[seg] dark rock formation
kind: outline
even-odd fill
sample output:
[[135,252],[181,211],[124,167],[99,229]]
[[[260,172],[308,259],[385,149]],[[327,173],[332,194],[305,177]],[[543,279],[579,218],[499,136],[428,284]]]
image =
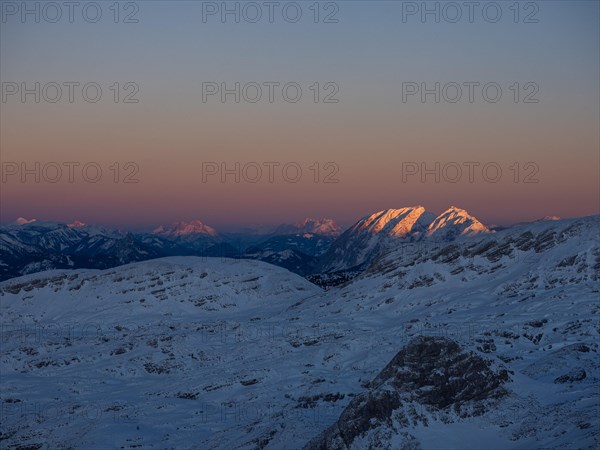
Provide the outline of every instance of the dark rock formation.
[[446,421],[451,416],[457,419],[484,414],[490,402],[507,394],[506,389],[502,386],[509,378],[507,370],[493,371],[491,363],[472,352],[463,351],[455,341],[439,337],[417,337],[401,350],[370,384],[368,391],[357,395],[342,413],[338,421],[305,446],[305,450],[343,450],[355,448],[384,449],[391,448],[390,439],[395,436],[395,442],[402,442],[401,449],[420,449],[418,441],[409,433],[410,425],[425,424],[434,416]]

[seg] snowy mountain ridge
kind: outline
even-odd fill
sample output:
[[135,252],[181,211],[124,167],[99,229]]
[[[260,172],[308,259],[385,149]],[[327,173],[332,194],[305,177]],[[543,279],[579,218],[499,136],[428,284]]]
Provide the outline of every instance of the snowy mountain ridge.
[[342,234],[332,245],[321,261],[320,272],[332,272],[350,270],[366,266],[383,253],[392,249],[400,243],[422,240],[448,241],[463,237],[472,237],[482,233],[490,233],[489,229],[479,221],[464,210],[453,206],[438,216],[426,211],[422,205],[397,209],[387,209],[364,217]]
[[422,205],[404,208],[384,210],[365,216],[343,233],[332,219],[305,219],[293,225],[282,225],[273,233],[265,235],[222,234],[199,220],[158,227],[151,233],[131,233],[89,225],[76,221],[68,225],[57,223],[23,219],[22,223],[2,226],[0,232],[0,280],[29,273],[56,268],[102,268],[160,257],[173,256],[202,256],[257,259],[283,267],[303,276],[318,278],[337,277],[341,280],[364,270],[380,256],[401,245],[417,242],[446,242],[490,234],[505,228],[498,227],[491,230],[466,211],[453,206],[438,216],[426,211]]
[[292,225],[287,224],[281,225],[272,233],[275,235],[310,234],[322,235],[329,237],[338,237],[343,231],[339,225],[332,219],[326,218],[316,219],[306,218]]
[[199,448],[281,450],[328,442],[327,448],[389,450],[400,448],[455,449],[597,448],[600,443],[599,394],[600,375],[599,346],[600,217],[540,222],[448,242],[410,241],[375,259],[368,270],[342,286],[325,291],[286,270],[257,261],[186,257],[160,259],[103,270],[54,271],[32,274],[0,283],[3,350],[0,360],[3,444],[11,448],[49,443],[52,448],[182,448],[194,443]]
[[164,226],[162,225],[153,230],[153,234],[156,234],[167,237],[181,237],[197,235],[207,235],[213,237],[219,236],[219,233],[213,228],[205,224],[199,220],[195,220],[187,222],[178,222],[168,226]]
[[448,210],[439,215],[429,226],[426,232],[426,236],[437,238],[443,240],[448,240],[460,236],[467,236],[471,237],[481,233],[487,233],[491,230],[475,218],[470,215],[463,209],[451,206]]

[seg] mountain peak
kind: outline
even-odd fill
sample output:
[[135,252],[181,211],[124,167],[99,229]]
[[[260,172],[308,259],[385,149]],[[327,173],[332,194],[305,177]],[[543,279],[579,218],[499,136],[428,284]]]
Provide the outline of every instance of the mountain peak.
[[539,221],[554,221],[561,220],[561,217],[552,215],[547,215],[549,216],[544,216],[544,217],[538,220]]
[[35,222],[38,220],[36,219],[28,219],[21,217],[20,217],[16,219],[15,224],[19,225],[23,225]]
[[314,219],[310,218],[307,218],[295,225],[303,232],[309,232],[317,234],[336,235],[341,233],[341,228],[333,219],[327,218]]
[[489,232],[489,228],[484,225],[478,220],[463,209],[453,206],[439,215],[430,225],[425,235],[430,236],[440,237],[445,240],[455,238],[462,235],[471,236],[481,233]]
[[285,224],[280,226],[275,230],[275,234],[283,235],[288,234],[298,234],[307,233],[324,235],[329,236],[338,236],[342,231],[341,227],[332,219],[328,218],[312,219],[314,218],[306,218],[292,225]]
[[355,229],[359,231],[365,231],[371,234],[377,234],[382,233],[390,237],[401,237],[413,232],[418,232],[423,230],[433,220],[434,216],[426,212],[425,207],[419,206],[406,207],[398,209],[388,209],[380,211],[365,217],[355,225]]
[[362,267],[389,249],[397,248],[399,243],[417,241],[431,237],[444,241],[450,241],[461,236],[472,236],[479,233],[490,232],[488,228],[463,209],[453,206],[438,216],[429,212],[421,205],[408,207],[382,210],[364,217],[342,234],[327,252],[321,265],[321,271],[326,272],[339,271]]
[[454,206],[452,206],[438,216],[440,217],[444,216],[451,217],[455,217],[472,218],[472,216],[464,209]]
[[153,230],[153,234],[156,234],[168,237],[179,237],[197,235],[206,235],[214,237],[218,237],[218,232],[213,228],[205,224],[199,220],[194,220],[187,222],[183,221],[177,222],[167,227],[162,225]]
[[75,220],[75,221],[67,225],[70,228],[82,228],[86,226],[86,224],[78,220]]

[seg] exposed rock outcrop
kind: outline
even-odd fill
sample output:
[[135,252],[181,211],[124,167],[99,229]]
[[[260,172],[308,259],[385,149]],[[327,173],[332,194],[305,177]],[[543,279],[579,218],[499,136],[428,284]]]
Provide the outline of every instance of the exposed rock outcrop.
[[369,390],[356,396],[340,416],[338,421],[305,446],[305,450],[342,450],[358,448],[381,449],[395,448],[412,449],[421,448],[418,440],[410,434],[410,427],[420,424],[426,425],[432,418],[446,422],[484,414],[493,402],[509,393],[502,385],[510,379],[505,369],[493,370],[491,362],[472,352],[463,351],[455,341],[439,337],[418,337],[403,348],[369,385]]

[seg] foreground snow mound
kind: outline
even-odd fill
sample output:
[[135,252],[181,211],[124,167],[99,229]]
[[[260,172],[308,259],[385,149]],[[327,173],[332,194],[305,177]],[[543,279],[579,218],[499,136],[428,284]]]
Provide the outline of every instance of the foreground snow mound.
[[[273,381],[283,381],[288,377],[270,369],[270,352],[279,344],[282,353],[303,345],[305,338],[292,335],[295,328],[266,319],[302,300],[321,293],[321,289],[298,276],[280,268],[256,261],[177,257],[127,265],[108,270],[51,271],[29,275],[0,283],[0,304],[2,353],[0,357],[0,448],[189,448],[190,443],[197,441],[199,448],[214,448],[214,443],[204,443],[221,429],[229,430],[246,425],[246,418],[236,420],[240,406],[259,397],[251,406],[262,411],[275,411],[268,396]],[[230,448],[230,441],[219,438],[225,448]]]
[[[58,320],[70,319],[79,321],[93,317],[96,322],[100,320],[122,320],[126,318],[128,323],[141,322],[162,314],[169,315],[186,314],[190,317],[206,317],[207,313],[214,314],[219,313],[220,320],[235,312],[258,311],[276,305],[280,308],[300,295],[320,292],[320,289],[300,277],[280,268],[258,261],[194,257],[170,257],[122,266],[106,270],[49,271],[16,278],[0,283],[0,295],[13,294],[2,301],[3,321],[27,317],[30,322],[47,319]],[[36,295],[26,295],[33,290]]]
[[305,446],[305,450],[323,450],[420,448],[419,442],[410,432],[411,428],[419,424],[428,425],[429,419],[448,423],[468,417],[482,415],[491,409],[499,398],[506,396],[508,392],[502,385],[510,378],[506,369],[495,372],[491,367],[492,363],[472,352],[463,351],[455,341],[440,337],[418,337],[404,347],[369,385],[369,390],[355,397],[341,415],[338,421],[318,437]]

